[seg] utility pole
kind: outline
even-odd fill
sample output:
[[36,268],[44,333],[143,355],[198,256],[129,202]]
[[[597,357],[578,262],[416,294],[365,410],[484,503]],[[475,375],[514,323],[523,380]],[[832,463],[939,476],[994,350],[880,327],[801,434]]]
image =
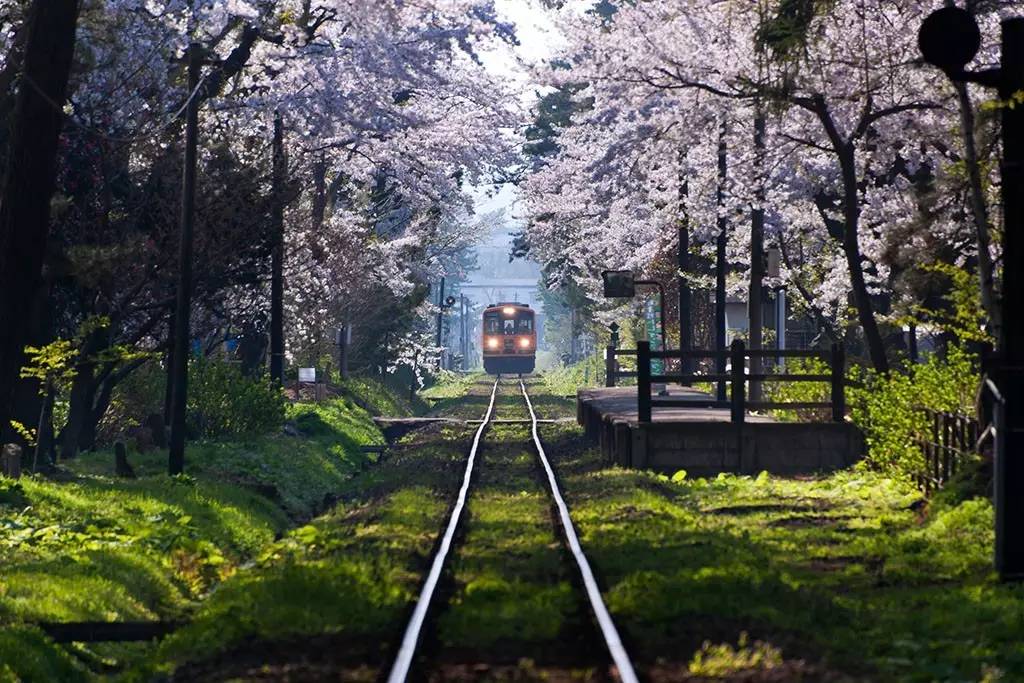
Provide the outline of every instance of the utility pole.
[[468,327],[467,320],[468,306],[464,294],[460,293],[460,336],[461,368],[464,372],[468,370],[468,338],[467,333]]
[[[725,214],[725,189],[728,168],[727,161],[726,122],[723,120],[720,126],[720,136],[718,152],[718,171],[719,181],[717,193],[718,219],[718,234],[716,244],[716,297],[715,314],[716,350],[719,354],[716,360],[716,374],[724,377],[726,370],[726,360],[725,356],[727,331],[726,324],[726,256],[728,221]],[[727,382],[719,381],[717,387],[717,400],[723,401],[727,400]]]
[[[689,267],[689,228],[686,201],[688,194],[688,183],[685,173],[685,154],[680,151],[679,187],[678,260],[678,315],[680,346],[680,351],[688,351],[693,349],[692,318],[692,294],[688,279]],[[680,361],[680,369],[683,374],[690,374],[693,360],[685,358]]]
[[179,268],[174,316],[174,329],[172,343],[172,391],[168,472],[172,476],[183,472],[185,461],[185,440],[189,349],[191,338],[190,329],[194,220],[197,165],[199,97],[197,91],[199,84],[204,48],[198,43],[191,43],[188,49],[187,60],[189,99],[186,106],[186,128],[180,225]]
[[271,226],[272,236],[271,277],[270,366],[270,382],[277,387],[283,386],[284,380],[284,288],[283,273],[284,251],[284,187],[286,175],[286,163],[284,155],[283,132],[283,122],[279,110],[275,115],[274,124],[272,160],[272,191]]
[[[759,104],[754,124],[754,135],[756,186],[755,199],[756,203],[751,216],[751,230],[750,257],[751,263],[748,302],[749,348],[752,352],[763,349],[763,305],[762,296],[765,273],[764,230],[765,213],[764,208],[765,194],[763,183],[766,121]],[[749,387],[749,401],[760,401],[762,397],[762,383],[751,379]],[[755,355],[750,358],[750,374],[761,374],[762,359]]]
[[351,326],[350,305],[346,305],[344,315],[343,331],[340,348],[339,369],[340,375],[342,379],[349,379],[349,347],[351,343],[352,331]]
[[440,286],[438,300],[437,328],[436,339],[436,345],[439,350],[439,354],[437,364],[438,369],[441,369],[443,362],[442,333],[445,297],[445,278],[443,275],[440,280]]

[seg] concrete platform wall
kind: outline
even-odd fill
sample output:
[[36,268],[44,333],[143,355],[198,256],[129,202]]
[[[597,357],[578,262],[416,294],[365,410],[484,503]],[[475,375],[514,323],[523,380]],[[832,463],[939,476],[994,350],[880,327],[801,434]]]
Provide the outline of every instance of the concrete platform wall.
[[854,425],[847,423],[798,423],[752,422],[737,426],[728,421],[657,421],[643,425],[620,416],[603,414],[591,401],[579,400],[577,417],[589,441],[599,446],[609,461],[628,467],[645,468],[668,472],[684,469],[692,476],[711,476],[723,472],[754,474],[764,471],[780,475],[810,474],[833,471],[847,467],[858,461],[866,451],[863,436]]

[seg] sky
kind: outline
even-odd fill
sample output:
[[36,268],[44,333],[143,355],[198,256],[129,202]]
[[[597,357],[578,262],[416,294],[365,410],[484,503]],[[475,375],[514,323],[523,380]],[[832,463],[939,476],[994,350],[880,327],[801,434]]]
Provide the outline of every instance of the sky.
[[[520,45],[515,48],[507,46],[483,54],[482,58],[487,68],[508,78],[521,87],[524,107],[532,107],[536,97],[535,89],[530,86],[530,76],[527,66],[549,59],[564,42],[556,28],[553,15],[536,0],[495,0],[495,5],[502,18],[515,24]],[[479,188],[473,193],[476,204],[477,213],[481,215],[502,210],[511,218],[514,214],[514,205],[518,196],[516,187],[506,185],[493,197],[486,196],[495,188],[488,186]],[[505,236],[496,236],[497,240],[508,241]]]

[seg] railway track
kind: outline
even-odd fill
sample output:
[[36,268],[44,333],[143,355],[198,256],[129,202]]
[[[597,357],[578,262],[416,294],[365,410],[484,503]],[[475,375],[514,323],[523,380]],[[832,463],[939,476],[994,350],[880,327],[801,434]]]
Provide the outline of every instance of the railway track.
[[[387,678],[388,683],[402,683],[412,676],[422,678],[415,669],[429,631],[437,628],[437,615],[448,607],[443,587],[446,569],[450,568],[453,556],[459,549],[468,506],[474,494],[474,482],[479,479],[486,431],[491,428],[514,429],[512,425],[529,426],[529,436],[521,445],[534,451],[540,475],[534,479],[539,485],[542,481],[553,512],[551,532],[561,541],[566,555],[572,559],[580,602],[585,604],[597,633],[591,640],[600,640],[604,654],[593,653],[595,657],[614,664],[618,679],[625,683],[635,683],[637,679],[632,663],[600,592],[593,571],[581,545],[553,468],[544,448],[538,429],[539,419],[525,383],[521,378],[512,383],[504,382],[500,376],[491,387],[486,411],[475,431],[467,457],[461,484],[412,613],[404,631],[401,642]],[[526,420],[497,418],[496,402],[503,388],[517,390],[528,415]],[[494,466],[511,466],[514,460],[495,458]],[[439,642],[436,636],[428,640]]]

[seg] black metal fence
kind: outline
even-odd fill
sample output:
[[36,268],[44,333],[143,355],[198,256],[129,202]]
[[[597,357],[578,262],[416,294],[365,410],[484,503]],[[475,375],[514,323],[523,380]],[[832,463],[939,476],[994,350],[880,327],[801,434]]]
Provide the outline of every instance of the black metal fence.
[[[831,409],[833,421],[844,421],[846,409],[845,384],[846,352],[843,344],[834,344],[830,350],[748,350],[742,340],[735,340],[729,350],[651,350],[649,342],[638,342],[636,351],[622,350],[609,346],[606,350],[606,386],[613,387],[619,378],[636,377],[638,396],[638,418],[640,422],[651,422],[653,409],[660,407],[721,408],[730,409],[733,423],[743,424],[747,410],[790,409]],[[747,382],[828,382],[831,388],[831,400],[826,402],[799,402],[751,401],[747,399]],[[747,372],[748,361],[780,358],[815,358],[828,362],[828,374],[797,374],[782,372]],[[652,383],[685,383],[716,382],[729,387],[728,397],[724,400],[720,398],[679,398],[652,396]],[[676,360],[681,371],[673,374],[652,374],[651,363],[653,359]],[[718,372],[701,374],[683,371],[695,360],[715,360]],[[618,370],[617,358],[634,355],[637,359],[635,372]],[[725,396],[726,391],[719,391],[719,397]]]

